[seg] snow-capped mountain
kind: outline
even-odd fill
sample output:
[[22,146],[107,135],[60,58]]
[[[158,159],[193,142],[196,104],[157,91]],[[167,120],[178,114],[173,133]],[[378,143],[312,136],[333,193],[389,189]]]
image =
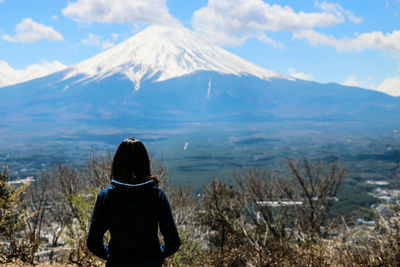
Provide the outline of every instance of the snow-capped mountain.
[[219,47],[202,43],[193,32],[182,27],[151,26],[129,39],[95,56],[63,70],[41,78],[0,89],[0,140],[3,135],[12,137],[17,129],[24,134],[28,129],[30,134],[47,132],[53,134],[69,132],[81,132],[96,131],[103,127],[115,129],[150,128],[154,130],[164,128],[176,128],[182,125],[228,125],[233,127],[251,122],[261,123],[275,121],[287,123],[288,130],[293,122],[319,123],[324,122],[356,123],[378,128],[382,124],[400,126],[400,99],[374,91],[335,84],[323,84],[291,78],[257,66]]
[[141,81],[153,78],[157,81],[163,81],[168,79],[182,76],[193,73],[197,71],[213,71],[221,74],[246,75],[252,75],[261,79],[280,78],[287,78],[275,72],[262,68],[243,59],[215,45],[208,45],[199,40],[195,34],[187,28],[153,25],[140,32],[134,36],[110,49],[71,67],[64,79],[67,79],[82,74],[84,75],[83,80],[99,80],[114,74],[123,74],[134,83],[137,91],[140,87]]

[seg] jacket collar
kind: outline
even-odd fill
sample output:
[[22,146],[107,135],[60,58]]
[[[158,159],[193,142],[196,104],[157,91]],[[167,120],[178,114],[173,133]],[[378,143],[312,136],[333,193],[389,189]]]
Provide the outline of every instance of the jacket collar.
[[113,185],[119,187],[121,187],[136,188],[140,187],[153,183],[154,185],[154,181],[152,180],[147,181],[143,183],[136,184],[132,184],[124,183],[117,181],[113,179],[111,181],[112,186]]

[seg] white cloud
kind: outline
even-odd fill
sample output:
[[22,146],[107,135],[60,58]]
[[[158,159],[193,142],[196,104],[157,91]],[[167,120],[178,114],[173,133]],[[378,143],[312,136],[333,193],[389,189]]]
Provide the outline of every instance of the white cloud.
[[114,46],[115,44],[110,41],[108,39],[106,40],[102,43],[102,49],[105,49],[103,50],[110,48]]
[[49,74],[66,68],[67,66],[63,64],[58,61],[49,62],[47,61],[43,61],[39,64],[33,64],[28,66],[24,69],[14,69],[5,61],[0,60],[0,70],[1,68],[0,77],[0,87],[14,84],[26,81],[48,75]]
[[357,80],[355,76],[350,76],[348,77],[347,77],[345,81],[341,84],[343,85],[348,86],[360,87],[360,82],[358,81]]
[[336,14],[336,16],[340,17],[343,19],[344,19],[344,15],[346,15],[348,19],[352,22],[356,24],[358,24],[362,23],[363,19],[363,18],[355,16],[351,11],[347,10],[346,11],[343,7],[336,3],[329,3],[325,2],[319,3],[318,2],[314,5],[322,10],[327,12]]
[[344,82],[340,83],[341,84],[346,86],[359,87],[367,89],[376,90],[377,90],[377,86],[376,85],[373,81],[374,81],[374,78],[370,76],[367,76],[366,80],[358,80],[356,76],[352,75],[350,76],[348,76]]
[[87,39],[83,39],[82,42],[85,46],[97,46],[97,47],[101,45],[101,43],[100,36],[99,36],[95,34],[89,33]]
[[[87,39],[84,39],[81,41],[83,45],[88,46],[92,46],[101,47],[102,49],[106,49],[111,47],[115,45],[115,44],[108,39],[107,39],[104,41],[102,41],[100,36],[95,34],[89,33]],[[112,34],[112,37],[114,41],[115,35]]]
[[308,80],[314,80],[314,79],[313,75],[308,73],[296,72],[297,71],[293,68],[289,68],[288,73],[289,71],[290,76],[291,76],[297,79]]
[[[318,12],[307,13],[302,11],[296,12],[289,6],[283,6],[276,4],[271,5],[260,0],[238,0],[234,1],[228,0],[209,0],[207,6],[196,11],[193,16],[192,24],[196,31],[202,35],[203,37],[220,44],[240,44],[245,40],[249,38],[256,37],[266,31],[295,31],[320,27],[330,27],[345,22],[347,16],[352,21],[360,22],[360,18],[355,17],[352,13],[345,10],[338,4],[331,4],[323,3],[316,6],[322,11]],[[272,43],[270,39],[269,43]]]
[[112,40],[115,41],[119,39],[120,38],[120,34],[114,33],[112,33],[111,36],[112,36]]
[[316,32],[313,30],[303,30],[305,31],[300,31],[293,34],[293,39],[306,39],[311,45],[316,46],[321,45],[325,45],[334,47],[337,51],[361,51],[367,49],[380,49],[395,52],[400,52],[400,30],[395,30],[391,33],[387,33],[385,34],[379,31],[372,32],[360,34],[353,38],[348,38],[338,39],[333,36],[330,36]]
[[50,18],[53,20],[57,20],[59,18],[58,15],[54,15]]
[[392,78],[388,78],[386,79],[378,86],[377,91],[379,91],[388,94],[392,96],[400,96],[400,77],[396,77]]
[[46,39],[52,41],[63,41],[63,36],[59,32],[55,31],[52,27],[41,24],[34,21],[30,18],[24,18],[20,23],[16,25],[16,35],[12,36],[6,34],[2,35],[2,39],[11,42],[29,43],[33,43],[39,40]]
[[261,33],[255,37],[257,38],[257,39],[268,44],[269,44],[275,48],[284,48],[284,45],[282,43],[278,42],[277,42],[274,40],[265,35],[265,33]]
[[178,23],[178,21],[170,15],[168,8],[166,4],[166,0],[112,0],[114,1],[106,0],[78,0],[75,2],[69,2],[67,6],[62,11],[63,15],[72,19],[77,22],[89,24],[93,22],[108,23],[124,23],[128,22],[152,24],[157,23],[163,24],[168,23],[166,24]]

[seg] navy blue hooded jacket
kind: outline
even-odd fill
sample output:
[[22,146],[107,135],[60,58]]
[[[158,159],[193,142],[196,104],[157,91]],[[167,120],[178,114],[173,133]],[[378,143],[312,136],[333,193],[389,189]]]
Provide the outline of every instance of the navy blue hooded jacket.
[[[107,266],[161,266],[164,259],[177,251],[181,243],[168,200],[164,192],[156,186],[153,180],[140,184],[125,184],[112,180],[109,186],[98,194],[91,219],[87,242],[88,249],[97,256],[107,260]],[[109,244],[103,244],[103,239],[104,233],[109,230],[111,237]],[[159,227],[165,243],[160,246],[158,235],[158,227]]]

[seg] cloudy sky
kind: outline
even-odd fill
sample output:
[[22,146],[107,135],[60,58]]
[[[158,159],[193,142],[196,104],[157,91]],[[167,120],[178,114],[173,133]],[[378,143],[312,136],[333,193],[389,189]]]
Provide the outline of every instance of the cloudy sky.
[[0,0],[0,87],[45,75],[82,61],[130,37],[148,25],[155,24],[183,25],[191,29],[201,36],[205,42],[213,42],[238,55],[262,67],[299,78],[321,82],[333,82],[383,91],[400,97],[400,0],[334,0],[330,1],[296,0],[165,0],[33,0]]

